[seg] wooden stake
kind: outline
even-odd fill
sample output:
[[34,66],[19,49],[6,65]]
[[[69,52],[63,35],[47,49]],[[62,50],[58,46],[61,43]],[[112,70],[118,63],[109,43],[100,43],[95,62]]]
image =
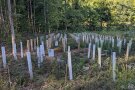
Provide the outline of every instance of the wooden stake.
[[42,50],[43,46],[41,44],[40,46],[40,59],[42,64],[43,60],[43,48]]
[[31,51],[33,51],[33,41],[34,40],[30,39],[31,47]]
[[129,55],[130,43],[128,43],[127,46],[126,57],[125,58],[127,62]]
[[30,50],[30,47],[29,40],[27,40],[27,52],[31,51]]
[[36,43],[36,39],[34,39],[34,49],[35,51],[37,47]]

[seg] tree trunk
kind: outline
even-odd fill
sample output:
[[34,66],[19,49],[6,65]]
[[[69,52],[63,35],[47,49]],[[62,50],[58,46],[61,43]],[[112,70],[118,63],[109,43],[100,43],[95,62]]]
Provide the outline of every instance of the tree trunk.
[[11,8],[11,4],[10,0],[7,0],[8,8],[8,14],[10,27],[12,40],[12,53],[16,52],[14,51],[15,49],[15,37],[14,26],[13,21]]
[[100,21],[100,29],[102,30],[103,29],[102,25],[102,21]]
[[36,33],[36,29],[35,22],[35,0],[33,2],[33,15],[34,13],[33,18],[33,23],[34,35]]
[[66,8],[67,2],[66,0],[65,1],[65,8],[64,6],[65,10],[65,31],[67,31],[67,19],[66,14],[67,6]]
[[[5,21],[3,16],[2,5],[1,3],[0,10],[1,16],[0,14],[1,18],[2,22],[1,20],[2,24],[1,22],[2,25],[1,26],[2,28],[1,33],[4,34],[5,34],[4,37],[6,40],[6,34]],[[2,32],[3,30],[3,33]],[[3,35],[2,34],[2,36],[3,36]]]
[[28,16],[28,28],[27,35],[31,30],[31,26],[30,13],[30,2],[31,1],[27,0],[27,4],[28,8],[27,6]]
[[48,16],[48,0],[44,0],[44,11],[45,23],[45,33],[49,31]]
[[31,23],[30,27],[32,28],[29,29],[32,29],[32,33],[34,33],[34,26],[33,28],[34,25],[33,14],[32,1],[33,0],[30,0],[29,4],[30,2],[30,25]]
[[16,13],[17,15],[16,8],[16,0],[12,1],[15,3],[13,5],[14,9],[13,7],[14,11],[13,11],[15,15],[14,18],[14,26],[15,24],[14,28],[17,32],[18,26],[17,18]]

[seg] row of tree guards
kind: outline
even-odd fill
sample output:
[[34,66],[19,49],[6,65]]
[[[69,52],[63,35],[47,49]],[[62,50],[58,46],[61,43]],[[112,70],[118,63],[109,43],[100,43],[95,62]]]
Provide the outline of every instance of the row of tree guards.
[[[128,60],[129,54],[129,53],[131,50],[132,43],[132,39],[129,40],[125,38],[116,37],[107,35],[101,35],[94,33],[84,33],[86,32],[82,33],[63,34],[59,33],[55,34],[53,33],[49,35],[46,35],[46,39],[45,41],[44,36],[41,36],[39,41],[39,37],[37,37],[33,39],[27,40],[27,51],[25,52],[24,53],[23,42],[20,42],[20,52],[17,52],[16,43],[14,46],[14,52],[13,54],[14,60],[18,60],[18,57],[24,58],[25,55],[27,58],[28,66],[28,70],[30,75],[30,79],[33,79],[33,71],[35,70],[32,70],[32,62],[31,55],[35,55],[34,52],[36,52],[37,62],[37,64],[38,68],[42,67],[42,63],[45,62],[46,58],[46,56],[53,58],[58,57],[55,53],[56,53],[54,49],[58,47],[62,46],[63,50],[63,52],[67,52],[67,57],[68,55],[67,62],[69,70],[69,80],[73,80],[73,72],[75,71],[72,71],[72,57],[71,59],[72,54],[72,50],[70,50],[70,46],[68,46],[68,41],[71,39],[77,41],[73,43],[77,43],[78,49],[81,49],[80,46],[81,43],[88,45],[88,49],[87,56],[86,56],[89,60],[96,61],[96,52],[97,54],[97,62],[100,69],[102,66],[102,56],[105,55],[104,50],[105,48],[109,50],[111,48],[112,48],[110,56],[112,60],[112,71],[113,81],[117,80],[116,79],[116,62],[117,64],[116,57],[117,52],[118,54],[117,56],[121,53],[122,49],[122,47],[126,47],[128,49],[126,50],[125,51],[125,60]],[[2,55],[3,66],[6,70],[7,64],[6,55],[6,51],[4,46],[1,47]],[[20,55],[17,54],[21,53],[20,54]],[[49,53],[46,53],[47,52]]]

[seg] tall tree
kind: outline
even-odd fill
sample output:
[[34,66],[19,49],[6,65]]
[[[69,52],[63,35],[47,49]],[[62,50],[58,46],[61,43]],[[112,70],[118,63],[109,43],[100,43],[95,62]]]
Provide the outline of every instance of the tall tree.
[[[5,23],[3,15],[2,4],[1,0],[0,2],[0,20],[1,18],[0,24],[2,28],[1,30],[0,28],[1,32],[1,38],[5,33],[6,29],[5,28]],[[0,39],[0,43],[1,41],[3,39]]]
[[13,55],[15,51],[15,37],[14,26],[13,21],[11,8],[11,4],[10,0],[7,0],[8,8],[8,14],[10,27],[12,40],[12,51]]
[[48,31],[49,31],[48,16],[48,0],[44,0],[44,16],[45,20],[44,18],[45,26],[45,32]]

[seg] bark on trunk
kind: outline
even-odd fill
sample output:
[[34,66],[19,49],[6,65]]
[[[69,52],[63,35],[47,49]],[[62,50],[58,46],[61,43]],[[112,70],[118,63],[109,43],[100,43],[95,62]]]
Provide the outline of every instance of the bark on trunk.
[[14,50],[15,45],[14,47],[15,43],[15,37],[14,26],[13,21],[11,8],[11,4],[10,0],[7,0],[8,8],[8,14],[10,27],[12,40],[12,53],[14,53],[15,48]]

